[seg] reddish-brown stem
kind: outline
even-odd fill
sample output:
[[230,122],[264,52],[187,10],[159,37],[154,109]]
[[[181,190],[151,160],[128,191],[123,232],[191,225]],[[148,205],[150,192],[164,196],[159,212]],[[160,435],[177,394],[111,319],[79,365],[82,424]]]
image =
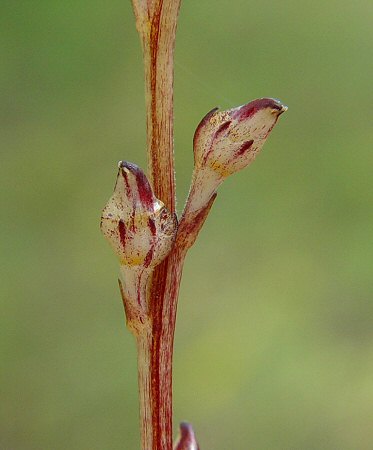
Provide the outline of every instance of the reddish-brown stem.
[[150,314],[152,318],[152,336],[153,334],[151,362],[153,415],[153,449],[162,450],[172,450],[172,369],[174,336],[178,295],[185,253],[175,249],[156,273],[153,278],[152,289],[153,296],[151,297]]
[[[155,196],[161,200],[172,214],[175,210],[175,190],[173,136],[173,58],[177,18],[181,0],[133,0],[137,28],[142,42],[144,62],[147,121],[147,141],[149,173]],[[146,442],[151,432],[151,447],[143,447],[144,450],[172,450],[172,359],[177,299],[184,255],[175,250],[155,269],[149,289],[149,313],[152,324],[152,333],[150,347],[150,391],[148,395],[141,384],[143,377],[139,370],[139,388],[142,401],[147,402],[151,412],[151,424],[146,424],[147,417],[141,417],[142,443]]]
[[138,368],[139,400],[139,404],[140,406],[139,411],[141,434],[141,449],[152,449],[153,436],[151,398],[151,363],[150,365],[151,357],[150,351],[151,349],[151,330],[149,329],[136,337],[137,348]]
[[152,183],[155,196],[164,202],[169,211],[174,212],[175,208],[175,189],[173,139],[173,92],[174,64],[173,60],[177,20],[181,0],[133,0],[137,27],[140,35],[143,51],[145,82],[145,91],[147,122],[147,143],[149,170],[150,179]]

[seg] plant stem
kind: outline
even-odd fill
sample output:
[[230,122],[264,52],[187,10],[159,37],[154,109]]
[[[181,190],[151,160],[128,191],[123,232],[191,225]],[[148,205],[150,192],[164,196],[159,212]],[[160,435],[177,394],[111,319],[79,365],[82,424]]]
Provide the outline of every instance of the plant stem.
[[151,373],[150,369],[151,353],[151,344],[152,340],[151,335],[151,330],[149,329],[143,334],[136,336],[137,349],[138,367],[139,402],[140,406],[139,414],[140,418],[141,438],[141,449],[152,449],[153,432],[152,430],[151,389]]
[[152,379],[153,423],[154,431],[153,450],[172,450],[172,375],[173,347],[176,319],[177,303],[182,270],[185,254],[175,249],[167,259],[166,264],[161,265],[161,271],[157,271],[154,276],[152,286],[153,295],[151,299],[152,334],[153,334],[151,367]]
[[[173,58],[177,20],[181,0],[133,0],[137,28],[142,42],[144,64],[147,125],[147,141],[149,173],[155,196],[162,200],[170,212],[175,213],[175,189],[173,135],[173,87],[174,69]],[[144,345],[149,345],[151,349],[145,349],[142,342],[138,349],[149,359],[142,356],[139,362],[139,383],[141,410],[140,414],[143,450],[172,450],[172,359],[177,299],[181,274],[183,257],[176,249],[155,269],[149,289],[149,314],[152,324],[151,342],[147,341]],[[150,411],[152,424],[148,424]],[[147,390],[150,382],[150,396]],[[150,363],[150,367],[144,366]]]
[[174,63],[173,59],[177,20],[181,0],[133,0],[137,27],[142,42],[145,79],[145,92],[147,123],[147,147],[150,179],[152,183],[155,196],[161,200],[171,212],[175,212],[175,190],[174,167],[173,134],[173,95]]

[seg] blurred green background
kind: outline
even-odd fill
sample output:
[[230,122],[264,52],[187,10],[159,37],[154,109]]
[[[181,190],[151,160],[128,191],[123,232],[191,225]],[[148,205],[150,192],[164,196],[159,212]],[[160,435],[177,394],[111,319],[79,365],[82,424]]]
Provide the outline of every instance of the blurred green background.
[[[198,242],[188,256],[181,291],[176,343],[174,379],[175,428],[180,420],[191,420],[203,450],[367,450],[373,448],[373,263],[372,52],[372,5],[366,1],[213,1],[183,0],[177,38],[175,92],[175,138],[179,212],[185,200],[192,168],[192,134],[200,119],[213,107],[229,108],[266,95],[279,98],[290,106],[253,166],[225,182]],[[99,212],[112,192],[118,159],[126,159],[146,166],[142,61],[129,0],[15,1],[2,0],[0,17],[1,213],[1,396],[0,449],[5,450],[130,450],[139,448],[135,350],[133,340],[124,327],[123,311],[116,279],[118,263],[99,231]]]

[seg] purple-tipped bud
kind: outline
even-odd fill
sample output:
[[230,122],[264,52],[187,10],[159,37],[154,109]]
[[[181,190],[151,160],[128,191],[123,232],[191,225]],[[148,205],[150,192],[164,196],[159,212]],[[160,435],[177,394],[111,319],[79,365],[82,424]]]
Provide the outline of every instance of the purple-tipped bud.
[[120,260],[121,265],[136,267],[152,268],[160,263],[170,252],[175,234],[177,225],[175,216],[169,212],[161,201],[156,199],[145,175],[139,167],[134,164],[120,161],[119,168],[114,192],[103,210],[101,220],[101,230],[110,243]]
[[195,437],[193,429],[191,425],[187,423],[181,423],[180,426],[180,436],[174,447],[174,450],[199,450],[199,447]]
[[261,98],[253,101],[245,105],[225,111],[213,110],[207,114],[198,126],[194,138],[194,156],[196,169],[203,169],[214,172],[216,178],[222,179],[242,169],[252,162],[262,147],[281,114],[286,111],[287,107],[283,105],[277,100],[269,98]]
[[225,178],[249,165],[254,159],[263,146],[280,115],[288,109],[277,100],[269,98],[261,98],[253,101],[245,105],[225,111],[212,110],[203,118],[196,130],[194,137],[194,157],[195,163],[192,184],[184,214],[190,222],[197,213],[207,207],[219,186]]

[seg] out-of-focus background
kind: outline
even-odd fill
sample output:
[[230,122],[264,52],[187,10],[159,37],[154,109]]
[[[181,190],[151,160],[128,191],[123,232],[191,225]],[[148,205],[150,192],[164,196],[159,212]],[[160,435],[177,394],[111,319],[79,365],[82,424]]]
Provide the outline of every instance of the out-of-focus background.
[[[184,0],[177,35],[175,93],[175,138],[179,212],[185,200],[192,168],[192,135],[199,120],[213,107],[229,108],[263,96],[278,97],[289,106],[254,165],[225,182],[196,246],[188,256],[181,291],[176,339],[174,380],[175,436],[179,420],[191,420],[203,450],[369,450],[373,448],[373,272],[372,41],[372,5],[365,1],[213,1]],[[3,1],[1,5],[0,47],[1,181],[1,396],[0,449],[5,450],[130,450],[139,448],[135,347],[124,325],[124,316],[117,284],[117,261],[99,231],[99,212],[112,192],[118,159],[126,159],[146,166],[142,61],[130,2],[123,0]]]

